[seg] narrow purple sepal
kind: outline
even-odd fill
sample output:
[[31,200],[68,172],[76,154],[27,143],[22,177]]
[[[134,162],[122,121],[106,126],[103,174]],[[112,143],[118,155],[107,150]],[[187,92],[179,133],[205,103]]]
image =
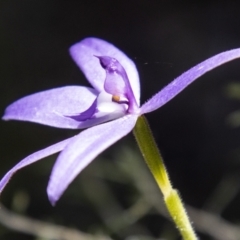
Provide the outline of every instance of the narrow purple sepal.
[[95,56],[109,56],[118,60],[121,64],[125,70],[129,78],[130,84],[134,93],[134,95],[138,105],[139,105],[140,101],[140,86],[138,72],[135,65],[132,60],[128,58],[125,54],[113,45],[103,40],[95,38],[87,38],[77,43],[70,48],[70,53],[72,57],[85,75],[88,80],[92,85],[96,89],[100,92],[103,90],[103,86],[105,78],[105,72],[99,63],[99,60]]
[[15,172],[31,164],[48,156],[56,153],[59,152],[65,148],[66,146],[74,137],[72,137],[50,146],[44,149],[38,151],[30,155],[22,160],[17,164],[9,171],[5,174],[5,176],[1,179],[0,184],[0,193],[2,192],[6,185],[9,181]]
[[[91,104],[95,99],[97,95],[97,91],[93,89],[85,87],[77,86],[66,86],[45,91],[33,94],[20,99],[8,106],[3,117],[4,120],[18,120],[34,122],[55,127],[64,128],[70,128],[75,129],[88,127],[89,124],[84,123],[83,125],[77,121],[65,116],[72,115],[76,115],[86,110]],[[91,126],[94,124],[90,124]]]
[[107,148],[127,134],[132,130],[136,122],[138,115],[128,115],[113,121],[100,125],[91,128],[83,131],[70,142],[66,148],[62,151],[57,160],[53,168],[47,190],[48,195],[50,202],[54,205],[58,200],[68,186],[81,171],[98,155]]
[[142,105],[141,109],[141,113],[143,114],[154,111],[162,106],[177,95],[191,83],[198,78],[207,72],[225,63],[240,57],[240,49],[232,49],[234,50],[227,51],[214,56],[206,60],[192,68],[178,77],[168,85],[155,95],[152,98]]

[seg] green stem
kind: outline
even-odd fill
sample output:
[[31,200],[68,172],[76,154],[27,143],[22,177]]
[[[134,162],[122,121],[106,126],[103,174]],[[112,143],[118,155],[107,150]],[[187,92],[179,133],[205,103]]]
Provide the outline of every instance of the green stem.
[[197,238],[193,229],[190,222],[185,209],[177,191],[173,189],[161,155],[159,151],[150,129],[146,119],[144,116],[140,116],[137,121],[136,125],[133,131],[138,144],[140,149],[147,164],[164,196],[164,201],[171,216],[182,236],[184,240],[196,240]]

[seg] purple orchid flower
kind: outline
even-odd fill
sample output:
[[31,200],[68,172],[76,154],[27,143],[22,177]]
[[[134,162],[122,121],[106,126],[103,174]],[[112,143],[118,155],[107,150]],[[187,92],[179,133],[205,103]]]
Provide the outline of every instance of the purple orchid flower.
[[69,185],[74,179],[94,158],[111,145],[129,133],[134,127],[139,116],[146,113],[151,112],[159,108],[173,98],[192,82],[203,74],[224,63],[240,57],[240,49],[236,49],[224,52],[212,57],[197,65],[181,75],[160,91],[144,104],[140,108],[140,88],[138,72],[134,64],[124,53],[108,42],[95,38],[87,38],[69,48],[72,57],[83,72],[93,88],[78,86],[68,86],[45,91],[28,96],[21,99],[8,106],[3,117],[4,120],[19,120],[35,122],[55,127],[64,128],[79,129],[88,128],[77,135],[55,144],[32,154],[21,161],[16,165],[4,176],[0,182],[0,192],[2,191],[14,173],[20,169],[41,159],[58,152],[62,151],[59,156],[52,170],[47,190],[48,196],[51,203],[55,204]]

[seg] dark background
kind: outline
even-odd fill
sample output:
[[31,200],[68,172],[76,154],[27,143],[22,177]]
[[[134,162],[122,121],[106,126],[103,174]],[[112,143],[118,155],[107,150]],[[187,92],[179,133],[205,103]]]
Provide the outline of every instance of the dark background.
[[[116,1],[30,0],[0,0],[0,111],[2,115],[6,106],[21,97],[35,92],[66,85],[89,85],[68,54],[68,47],[86,37],[92,36],[102,38],[116,45],[135,61],[140,74],[141,84],[141,102],[145,101],[176,77],[196,64],[220,52],[240,47],[240,1],[154,1],[140,0]],[[160,109],[147,115],[152,130],[164,158],[173,184],[180,192],[184,202],[198,210],[199,214],[203,211],[210,213],[218,219],[222,218],[231,227],[237,226],[240,220],[240,196],[239,191],[240,175],[240,120],[234,112],[240,110],[240,60],[236,60],[212,71],[199,79],[171,101]],[[56,156],[49,157],[18,172],[1,195],[1,201],[7,208],[15,213],[46,222],[73,228],[94,235],[99,234],[116,239],[180,239],[175,227],[153,207],[140,214],[145,205],[140,204],[135,221],[124,221],[120,216],[124,211],[130,214],[130,209],[143,195],[136,185],[143,177],[140,173],[134,181],[131,176],[138,174],[136,164],[143,161],[138,151],[132,133],[101,155],[76,179],[54,208],[48,202],[46,188],[50,172]],[[0,172],[1,176],[21,159],[31,153],[77,133],[76,131],[52,128],[31,123],[0,121]],[[53,237],[40,238],[38,233],[26,234],[26,229],[16,228],[13,222],[8,225],[1,216],[0,239],[17,239],[57,239]],[[203,230],[196,223],[196,228],[202,239],[221,239],[207,230]],[[209,227],[214,232],[220,232],[219,226]],[[147,171],[146,165],[141,165],[141,169]],[[154,181],[150,178],[150,185],[155,186]],[[158,199],[160,206],[162,201],[159,195]],[[110,224],[115,221],[117,226]],[[30,225],[27,230],[32,230]]]

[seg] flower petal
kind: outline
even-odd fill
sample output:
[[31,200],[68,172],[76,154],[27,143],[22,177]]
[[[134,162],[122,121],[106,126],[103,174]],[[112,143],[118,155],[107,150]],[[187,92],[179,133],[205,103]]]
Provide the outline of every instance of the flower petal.
[[89,107],[96,97],[97,92],[93,89],[85,87],[77,86],[68,86],[66,87],[57,88],[33,94],[25,97],[15,102],[8,106],[3,117],[4,120],[16,120],[29,121],[43,124],[61,128],[70,128],[74,129],[78,128],[82,128],[80,123],[73,119],[65,116],[72,115],[77,115],[75,114],[85,111]]
[[88,80],[92,85],[96,89],[100,92],[103,90],[103,86],[106,74],[104,70],[99,63],[99,60],[95,56],[108,56],[117,59],[124,68],[127,74],[135,97],[139,106],[140,96],[140,88],[138,72],[132,60],[131,60],[122,52],[113,45],[103,40],[95,38],[87,38],[74,45],[70,49],[70,53],[72,57],[83,72]]
[[240,57],[240,47],[239,49],[235,49],[221,53],[210,58],[197,65],[189,70],[178,77],[168,85],[155,95],[149,100],[141,107],[141,112],[142,114],[153,111],[160,107],[166,103],[173,98],[195,80],[207,72],[225,63]]
[[46,148],[36,152],[30,155],[22,160],[9,171],[5,174],[5,176],[1,179],[0,184],[0,193],[2,192],[4,188],[11,178],[14,173],[22,168],[27,166],[41,159],[58,152],[64,149],[65,147],[74,137],[72,137],[55,144]]
[[137,115],[128,115],[114,121],[109,122],[104,124],[93,127],[82,132],[71,141],[65,149],[59,156],[53,168],[47,190],[50,202],[54,205],[69,185],[74,179],[93,159],[108,147],[117,141],[130,132],[133,128],[135,124],[137,119]]

